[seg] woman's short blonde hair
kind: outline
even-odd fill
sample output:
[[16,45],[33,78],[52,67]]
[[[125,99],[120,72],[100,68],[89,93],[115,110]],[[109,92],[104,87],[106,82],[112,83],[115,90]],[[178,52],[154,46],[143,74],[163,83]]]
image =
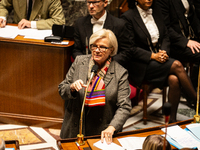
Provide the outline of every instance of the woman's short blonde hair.
[[[163,137],[160,135],[155,134],[147,136],[143,144],[142,150],[163,150],[164,142],[164,137]],[[171,146],[167,140],[166,141],[166,150],[171,150]]]
[[117,54],[118,48],[118,44],[117,39],[115,35],[111,30],[106,29],[102,29],[92,34],[89,41],[89,48],[90,50],[90,45],[95,43],[96,41],[100,39],[107,38],[109,42],[109,47],[113,47],[113,50],[110,56],[113,56]]

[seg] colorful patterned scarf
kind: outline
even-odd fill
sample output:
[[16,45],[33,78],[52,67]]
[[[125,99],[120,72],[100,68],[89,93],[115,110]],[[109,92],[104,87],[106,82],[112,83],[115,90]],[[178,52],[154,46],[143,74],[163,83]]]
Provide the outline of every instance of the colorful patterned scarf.
[[[109,67],[111,60],[111,56],[106,62],[104,66],[101,70],[97,72],[97,75],[93,78],[91,83],[88,88],[87,94],[86,95],[85,106],[91,107],[96,106],[104,106],[105,104],[105,85],[103,79],[106,74]],[[91,58],[89,65],[89,69],[88,78],[90,77],[91,73],[91,69],[94,64],[95,64],[93,59]]]

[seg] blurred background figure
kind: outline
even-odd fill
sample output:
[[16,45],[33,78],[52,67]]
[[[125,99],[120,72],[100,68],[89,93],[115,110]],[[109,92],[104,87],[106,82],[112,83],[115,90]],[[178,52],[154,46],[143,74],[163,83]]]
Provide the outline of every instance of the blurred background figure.
[[37,0],[19,0],[15,1],[5,0],[1,0],[0,3],[0,27],[5,27],[7,21],[6,18],[12,10],[14,11],[13,22],[13,23],[18,24],[18,29],[28,28],[47,29],[52,29],[52,25],[55,24],[61,25],[65,24],[65,19],[62,6],[60,0],[43,0],[45,1]]
[[181,89],[183,88],[185,92],[189,95],[192,100],[196,101],[196,93],[186,72],[181,62],[169,57],[170,51],[170,42],[169,38],[162,14],[159,8],[154,0],[128,0],[128,4],[129,10],[124,13],[121,17],[127,22],[129,32],[131,35],[131,40],[134,41],[136,51],[137,55],[132,54],[132,61],[130,61],[128,68],[130,78],[133,83],[140,87],[143,82],[146,82],[152,85],[161,89],[165,86],[169,86],[168,101],[172,104],[170,118],[170,123],[178,121],[176,119],[177,111],[181,95]]

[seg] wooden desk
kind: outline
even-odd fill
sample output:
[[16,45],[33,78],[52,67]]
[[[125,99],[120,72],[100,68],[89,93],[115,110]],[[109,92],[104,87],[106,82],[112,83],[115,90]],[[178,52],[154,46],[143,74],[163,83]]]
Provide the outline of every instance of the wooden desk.
[[16,150],[20,150],[19,145],[19,141],[17,140],[7,140],[9,141],[5,141],[5,147],[8,148],[14,148]]
[[74,42],[73,40],[70,40],[68,45],[57,45],[45,42],[42,40],[24,39],[24,36],[18,36],[14,39],[0,38],[0,112],[1,122],[4,123],[19,124],[36,126],[45,127],[49,127],[60,128],[63,120],[64,112],[64,102],[59,95],[58,90],[58,86],[60,82],[64,79],[67,72],[71,64],[70,57]]
[[[135,136],[138,137],[145,137],[149,135],[156,134],[163,134],[165,133],[161,131],[161,127],[162,128],[166,126],[162,125],[160,126],[159,126],[143,129],[136,130],[125,132],[121,132],[115,135],[114,134],[113,142],[119,145],[121,145],[120,144],[117,139],[119,138]],[[57,140],[57,144],[59,149],[62,150],[79,150],[75,143],[75,141],[78,139],[74,138],[69,139]],[[80,146],[81,150],[83,150],[84,147],[89,147],[93,150],[101,150],[98,148],[93,146],[94,143],[100,140],[100,135],[96,136],[85,137],[85,142],[87,143],[83,146]],[[183,128],[185,128],[187,124],[190,124],[193,120],[191,119],[189,120],[183,121],[171,124],[169,125],[174,125],[176,124]],[[177,149],[176,148],[172,146],[173,149]]]

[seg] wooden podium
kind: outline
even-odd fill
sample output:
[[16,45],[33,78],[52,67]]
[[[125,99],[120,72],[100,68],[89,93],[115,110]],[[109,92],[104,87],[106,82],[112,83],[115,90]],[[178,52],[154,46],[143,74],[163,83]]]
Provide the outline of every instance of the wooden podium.
[[[88,147],[92,150],[100,150],[100,149],[92,145],[96,142],[100,140],[100,135],[98,135],[96,136],[85,137],[85,142],[86,144],[82,146],[80,146],[80,149],[79,149],[75,143],[75,142],[77,138],[66,139],[58,140],[57,141],[58,148],[61,150],[85,150],[83,149]],[[159,126],[148,128],[136,130],[124,132],[121,132],[113,136],[113,142],[121,146],[117,139],[119,138],[130,137],[145,137],[149,135],[155,134],[159,134],[160,135],[165,133],[161,130],[161,129],[165,127],[165,125],[160,125],[162,126]],[[178,125],[182,128],[185,128],[187,124],[189,124],[194,120],[192,119],[188,120],[187,120],[174,123],[170,124],[169,125],[169,126],[174,125]],[[172,148],[177,150],[178,149],[172,146]]]
[[60,82],[64,79],[67,72],[71,64],[71,51],[73,48],[74,40],[69,40],[69,45],[60,45],[48,43],[41,40],[26,39],[22,36],[18,36],[14,39],[0,38],[0,111],[1,123],[7,123],[34,126],[60,128],[63,121],[64,113],[64,101],[60,96],[58,92],[58,86]]

